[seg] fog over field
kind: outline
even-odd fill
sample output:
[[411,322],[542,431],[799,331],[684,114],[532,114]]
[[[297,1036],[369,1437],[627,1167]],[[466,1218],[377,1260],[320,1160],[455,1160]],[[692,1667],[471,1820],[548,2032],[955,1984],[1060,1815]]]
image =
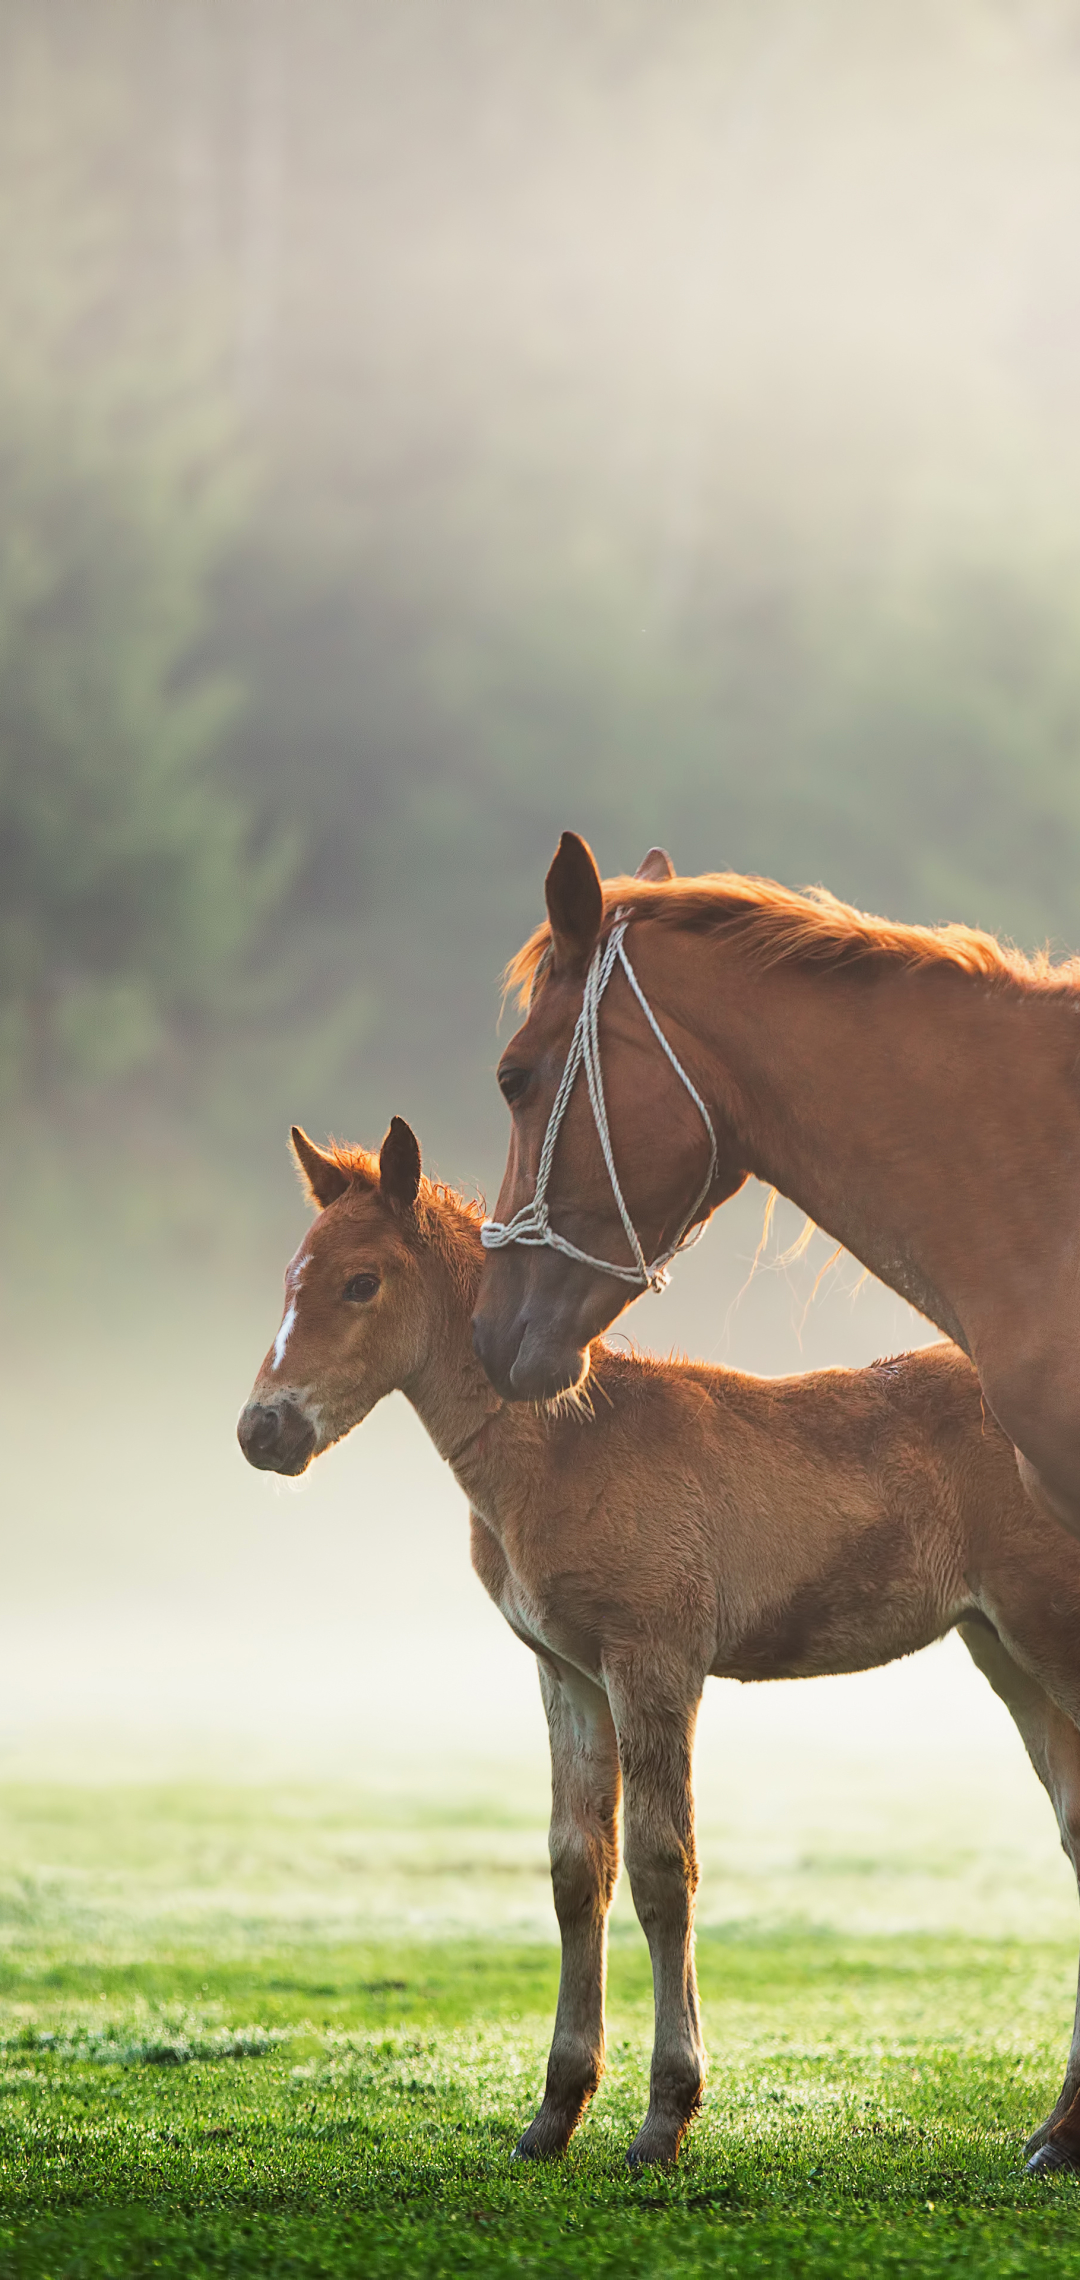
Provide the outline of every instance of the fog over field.
[[[994,925],[1027,945],[1080,943],[1080,155],[1075,134],[1080,14],[1062,4],[603,5],[264,0],[44,1],[33,10],[0,4],[0,1117],[4,1142],[0,1769],[242,1768],[445,1781],[484,1766],[541,1788],[546,1743],[532,1666],[471,1579],[463,1502],[399,1398],[295,1487],[244,1467],[234,1419],[279,1318],[281,1274],[305,1221],[283,1145],[289,1121],[375,1144],[394,1110],[413,1120],[433,1169],[495,1193],[506,1133],[493,1078],[499,970],[539,914],[543,866],[562,826],[586,831],[609,872],[663,841],[683,871],[729,866],[813,881],[898,916]],[[882,1677],[709,1693],[701,1781],[761,1834],[835,1812],[986,1816],[1006,1850],[1053,1837],[1010,1725],[954,1642]],[[765,1198],[754,1189],[625,1323],[631,1338],[769,1372],[869,1359],[931,1335],[908,1309],[843,1262],[812,1295],[830,1245],[781,1266],[801,1223],[787,1208],[748,1287]]]

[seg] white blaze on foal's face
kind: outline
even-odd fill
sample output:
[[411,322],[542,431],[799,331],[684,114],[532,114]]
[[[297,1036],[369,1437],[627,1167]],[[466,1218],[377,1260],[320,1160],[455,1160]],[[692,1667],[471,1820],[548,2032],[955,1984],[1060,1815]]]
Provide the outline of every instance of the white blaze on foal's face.
[[296,1320],[299,1291],[304,1271],[310,1263],[311,1254],[306,1239],[286,1271],[285,1283],[289,1301],[272,1350],[272,1369],[275,1373],[280,1370],[288,1342]]

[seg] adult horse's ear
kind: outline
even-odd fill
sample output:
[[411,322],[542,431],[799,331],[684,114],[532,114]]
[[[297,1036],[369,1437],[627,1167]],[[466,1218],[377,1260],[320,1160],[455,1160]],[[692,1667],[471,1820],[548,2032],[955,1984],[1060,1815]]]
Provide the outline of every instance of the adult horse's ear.
[[332,1156],[325,1154],[308,1137],[300,1127],[291,1127],[292,1150],[310,1199],[322,1210],[335,1201],[350,1187],[350,1177]]
[[645,855],[635,874],[636,879],[650,882],[661,883],[674,879],[676,875],[675,867],[670,856],[663,848],[654,845]]
[[381,1148],[379,1162],[381,1192],[403,1209],[411,1209],[415,1202],[421,1178],[421,1155],[419,1145],[409,1125],[400,1116],[394,1116]]
[[545,881],[545,898],[551,928],[554,970],[568,974],[583,973],[594,954],[603,918],[603,890],[595,860],[586,842],[573,832],[564,831]]

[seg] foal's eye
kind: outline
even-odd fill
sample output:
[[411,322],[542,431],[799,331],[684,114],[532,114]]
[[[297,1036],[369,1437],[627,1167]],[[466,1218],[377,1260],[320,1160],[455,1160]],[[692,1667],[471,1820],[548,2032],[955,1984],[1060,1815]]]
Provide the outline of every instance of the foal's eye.
[[505,1101],[511,1106],[520,1099],[528,1085],[530,1078],[530,1072],[517,1066],[510,1065],[499,1069],[497,1080]]
[[371,1300],[376,1294],[380,1286],[379,1277],[371,1273],[360,1273],[351,1277],[345,1286],[342,1296],[345,1301],[356,1303],[364,1303]]

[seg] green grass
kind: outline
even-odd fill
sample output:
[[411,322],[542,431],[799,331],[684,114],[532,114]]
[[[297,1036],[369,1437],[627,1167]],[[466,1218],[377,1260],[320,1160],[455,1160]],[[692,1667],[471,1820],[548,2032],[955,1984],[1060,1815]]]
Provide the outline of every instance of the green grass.
[[[650,2003],[644,1943],[622,1916],[612,1942],[609,2075],[566,2160],[539,2170],[511,2167],[509,2155],[539,2096],[557,1978],[557,1949],[532,1931],[486,1932],[488,1890],[534,1874],[539,1833],[490,1808],[429,1809],[295,1792],[34,1791],[0,1793],[0,1829],[11,1874],[0,1896],[0,2273],[52,2280],[111,2275],[459,2275],[919,2274],[1066,2275],[1080,2262],[1080,2191],[1074,2180],[1026,2181],[1022,2142],[1056,2096],[1067,2042],[1076,1949],[1061,1939],[844,1931],[810,1923],[713,1926],[701,1935],[699,1965],[712,2072],[705,2108],[674,2174],[630,2178],[622,2158],[646,2104]],[[421,1922],[363,1938],[330,1869],[347,1883],[361,1852],[401,1876],[403,1859],[476,1869],[475,1924],[433,1937]],[[303,1882],[298,1864],[316,1857],[324,1872]]]

